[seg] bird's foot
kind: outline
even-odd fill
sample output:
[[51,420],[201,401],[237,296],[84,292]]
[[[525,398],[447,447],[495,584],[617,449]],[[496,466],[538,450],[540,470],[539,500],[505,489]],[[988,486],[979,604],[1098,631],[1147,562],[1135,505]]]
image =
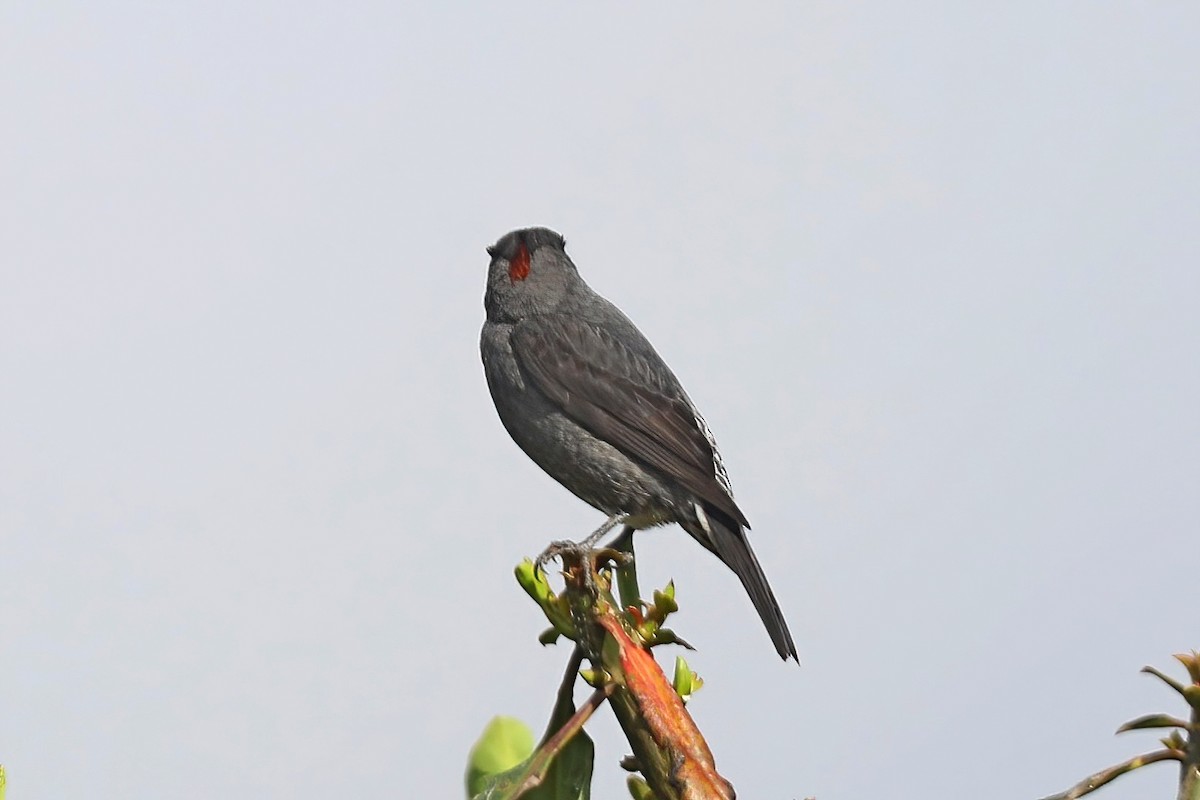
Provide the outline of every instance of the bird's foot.
[[594,574],[601,561],[609,560],[620,561],[623,554],[607,548],[598,554],[594,554],[596,544],[614,528],[624,523],[628,515],[618,514],[612,516],[601,526],[579,542],[564,540],[554,541],[538,557],[535,562],[538,569],[544,571],[546,564],[557,558],[562,559],[565,567],[568,561],[582,565],[586,565],[582,571],[582,578],[587,586],[592,587]]

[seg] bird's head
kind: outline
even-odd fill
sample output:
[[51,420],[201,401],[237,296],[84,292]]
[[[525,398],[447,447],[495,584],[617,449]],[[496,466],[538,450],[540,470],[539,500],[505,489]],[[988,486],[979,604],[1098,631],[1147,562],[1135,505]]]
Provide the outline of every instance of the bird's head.
[[560,234],[545,228],[529,228],[509,232],[487,249],[490,261],[485,298],[485,307],[488,320],[513,322],[535,314],[553,311],[582,283],[575,266],[565,252],[565,241]]

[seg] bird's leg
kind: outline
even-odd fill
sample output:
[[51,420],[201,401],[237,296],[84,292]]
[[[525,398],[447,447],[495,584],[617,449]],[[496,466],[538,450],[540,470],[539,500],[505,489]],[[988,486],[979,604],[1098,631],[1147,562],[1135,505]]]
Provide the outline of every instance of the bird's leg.
[[614,528],[624,523],[628,515],[622,514],[616,514],[609,517],[607,521],[582,541],[578,543],[580,547],[591,549],[608,533]]

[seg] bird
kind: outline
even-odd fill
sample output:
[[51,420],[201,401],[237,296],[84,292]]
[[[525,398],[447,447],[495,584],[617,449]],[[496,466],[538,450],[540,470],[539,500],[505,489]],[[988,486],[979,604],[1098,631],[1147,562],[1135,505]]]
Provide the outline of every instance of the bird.
[[500,420],[513,440],[539,467],[582,500],[609,515],[609,523],[596,534],[623,522],[627,532],[675,523],[730,568],[740,580],[781,658],[799,661],[794,641],[776,598],[747,537],[748,521],[737,504],[713,434],[675,375],[639,329],[620,309],[590,288],[567,253],[564,237],[546,227],[512,230],[487,249],[489,262],[480,345],[486,381]]

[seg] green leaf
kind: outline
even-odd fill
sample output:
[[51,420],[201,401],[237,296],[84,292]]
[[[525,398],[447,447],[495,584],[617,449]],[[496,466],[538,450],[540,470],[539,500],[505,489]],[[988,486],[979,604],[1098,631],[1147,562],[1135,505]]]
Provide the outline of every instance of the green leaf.
[[594,758],[594,745],[590,737],[581,729],[563,748],[555,758],[542,784],[521,796],[522,800],[589,800]]
[[694,693],[702,687],[704,681],[689,666],[683,657],[677,655],[676,659],[673,678],[673,687],[682,700],[686,703]]
[[1187,746],[1187,742],[1179,730],[1173,730],[1167,737],[1163,737],[1160,741],[1166,748],[1182,752],[1186,750]]
[[[590,788],[594,759],[594,743],[581,729],[558,752],[545,770],[545,776],[537,786],[524,791],[520,790],[528,784],[531,774],[538,769],[533,762],[545,755],[538,751],[503,772],[481,775],[473,786],[471,778],[471,765],[468,769],[468,796],[473,800],[571,800],[590,800]],[[533,735],[521,725],[530,741]]]
[[1176,727],[1187,728],[1187,722],[1165,714],[1153,714],[1143,716],[1130,721],[1122,725],[1117,729],[1116,734],[1133,730]]
[[657,800],[653,791],[643,778],[631,775],[627,779],[627,787],[633,800]]
[[672,581],[665,591],[655,590],[652,596],[653,602],[647,610],[647,622],[654,625],[647,630],[648,634],[662,625],[670,614],[678,611],[678,605],[674,596],[674,586]]
[[647,644],[652,647],[667,644],[673,644],[681,646],[688,650],[696,650],[693,646],[685,640],[679,637],[673,630],[666,628],[659,628],[653,632],[653,635],[647,637]]
[[580,670],[579,675],[586,683],[594,688],[600,688],[610,681],[610,677],[606,671],[601,668],[587,668]]
[[1187,670],[1194,684],[1200,685],[1200,652],[1192,651],[1190,653],[1184,654],[1175,654],[1174,658],[1180,662]]
[[[569,638],[575,638],[575,631],[566,597],[557,595],[552,590],[545,573],[526,557],[513,571],[520,585],[529,596],[537,602],[554,628]],[[539,641],[544,644],[552,643],[556,639],[547,632],[539,636]]]
[[526,558],[513,570],[521,587],[537,602],[543,606],[554,600],[555,595],[551,588],[544,572],[536,566],[532,560]]
[[[560,749],[547,769],[543,782],[535,788],[521,796],[522,800],[589,800],[594,757],[594,743],[581,727]],[[552,737],[552,733],[562,730],[574,717],[576,710],[571,692],[567,691],[559,694],[543,738],[543,749]]]
[[473,747],[469,756],[466,774],[467,797],[477,797],[495,783],[495,779],[513,768],[523,764],[534,751],[534,736],[529,727],[516,718],[497,716],[490,721]]
[[1179,693],[1183,694],[1186,688],[1179,682],[1152,666],[1146,666],[1141,669],[1141,672],[1155,676]]
[[641,597],[637,577],[636,562],[634,557],[633,536],[619,537],[615,545],[618,551],[629,557],[622,563],[617,565],[616,580],[622,608],[637,607],[641,604]]

